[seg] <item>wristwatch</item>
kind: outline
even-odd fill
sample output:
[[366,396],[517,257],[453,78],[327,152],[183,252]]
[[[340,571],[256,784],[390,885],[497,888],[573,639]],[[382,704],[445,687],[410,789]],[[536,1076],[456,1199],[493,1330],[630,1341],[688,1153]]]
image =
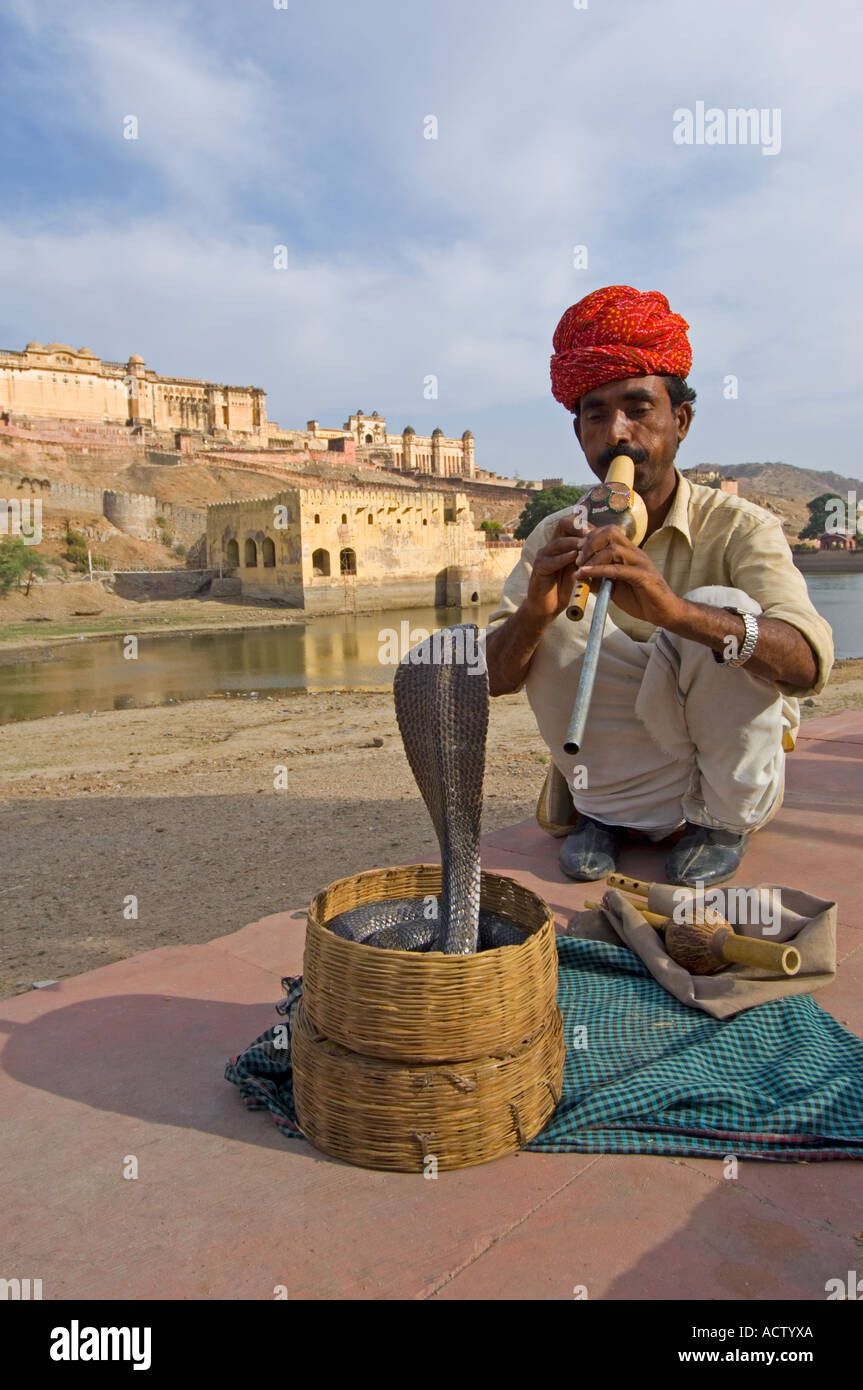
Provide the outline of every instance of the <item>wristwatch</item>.
[[745,635],[743,643],[736,657],[732,658],[726,657],[723,652],[714,650],[713,654],[716,662],[724,666],[737,667],[744,665],[750,658],[754,651],[758,640],[759,630],[757,619],[751,614],[733,607],[726,607],[725,610],[742,618],[745,628]]

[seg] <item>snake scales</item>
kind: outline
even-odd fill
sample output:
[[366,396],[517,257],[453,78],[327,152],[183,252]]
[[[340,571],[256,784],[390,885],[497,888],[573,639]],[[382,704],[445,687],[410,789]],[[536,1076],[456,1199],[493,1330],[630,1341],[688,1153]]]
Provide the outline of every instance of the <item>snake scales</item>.
[[480,828],[489,703],[488,675],[475,624],[460,624],[434,634],[407,653],[397,668],[394,681],[395,709],[406,755],[432,820],[439,844],[442,864],[442,890],[439,898],[386,900],[350,909],[331,920],[328,927],[338,936],[379,948],[419,951],[438,950],[448,954],[470,954],[479,950],[524,942],[525,933],[506,920],[480,908]]

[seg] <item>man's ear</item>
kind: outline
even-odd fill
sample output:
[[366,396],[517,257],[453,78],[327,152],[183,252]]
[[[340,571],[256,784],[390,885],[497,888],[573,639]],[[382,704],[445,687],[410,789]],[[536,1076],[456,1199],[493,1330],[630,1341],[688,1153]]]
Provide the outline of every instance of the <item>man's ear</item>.
[[693,408],[691,402],[685,402],[676,408],[675,414],[677,422],[678,440],[680,442],[686,438],[693,418]]

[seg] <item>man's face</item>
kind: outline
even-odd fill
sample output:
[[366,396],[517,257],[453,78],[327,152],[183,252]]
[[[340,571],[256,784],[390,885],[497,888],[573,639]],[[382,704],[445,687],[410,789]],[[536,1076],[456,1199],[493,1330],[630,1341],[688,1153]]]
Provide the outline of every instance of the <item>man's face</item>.
[[634,488],[642,497],[662,487],[672,471],[679,442],[687,435],[692,416],[692,407],[687,403],[673,410],[665,381],[659,376],[643,376],[612,382],[597,388],[581,397],[579,415],[574,421],[575,432],[592,472],[602,480],[613,458],[620,453],[629,455],[635,462]]

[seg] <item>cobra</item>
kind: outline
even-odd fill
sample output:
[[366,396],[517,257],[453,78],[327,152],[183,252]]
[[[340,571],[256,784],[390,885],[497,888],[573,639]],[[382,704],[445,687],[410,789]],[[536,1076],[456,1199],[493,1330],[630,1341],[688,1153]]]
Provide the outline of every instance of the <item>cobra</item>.
[[526,934],[508,921],[480,908],[480,834],[485,753],[489,716],[489,688],[487,671],[476,624],[458,624],[430,636],[407,654],[397,666],[394,681],[395,711],[406,755],[433,824],[441,852],[442,881],[439,899],[400,899],[368,904],[345,911],[328,924],[336,935],[377,948],[467,954],[483,949],[523,943]]

